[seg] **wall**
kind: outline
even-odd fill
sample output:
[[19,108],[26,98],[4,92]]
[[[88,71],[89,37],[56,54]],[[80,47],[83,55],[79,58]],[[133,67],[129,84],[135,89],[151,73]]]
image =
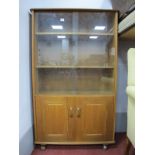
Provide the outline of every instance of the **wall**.
[[[20,12],[20,36],[19,50],[20,48],[19,57],[19,85],[20,83],[19,92],[20,92],[19,97],[19,155],[30,155],[33,149],[33,139],[32,114],[32,109],[31,90],[31,78],[30,59],[29,40],[29,28],[28,23],[30,22],[28,17],[27,15],[27,19],[23,18],[22,16],[21,9]],[[26,26],[25,23],[25,22],[27,22]]]
[[135,46],[135,42],[130,40],[119,40],[118,51],[118,75],[117,92],[117,107],[116,124],[116,131],[119,132],[124,132],[126,131],[127,119],[127,97],[126,93],[127,79],[127,52],[129,48],[134,48]]
[[108,0],[92,0],[90,3],[90,0],[58,0],[20,0],[19,3],[20,6],[19,11],[19,22],[20,32],[19,41],[20,39],[19,45],[20,43],[19,52],[20,50],[19,55],[20,64],[19,69],[20,86],[19,111],[19,155],[30,155],[33,149],[33,127],[32,119],[31,92],[31,88],[30,67],[30,60],[29,39],[29,12],[30,8],[104,8],[111,9],[111,5]]

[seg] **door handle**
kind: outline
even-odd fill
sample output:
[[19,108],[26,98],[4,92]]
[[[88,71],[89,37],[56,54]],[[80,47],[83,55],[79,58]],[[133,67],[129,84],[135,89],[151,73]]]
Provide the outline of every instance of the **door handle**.
[[73,107],[70,107],[69,110],[69,116],[72,117],[73,117],[74,114]]
[[78,107],[76,109],[76,116],[79,117],[81,116],[81,109],[82,108]]

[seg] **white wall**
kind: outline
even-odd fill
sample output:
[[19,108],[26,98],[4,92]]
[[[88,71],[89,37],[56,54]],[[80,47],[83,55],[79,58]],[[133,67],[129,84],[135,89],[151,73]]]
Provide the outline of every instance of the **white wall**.
[[20,152],[19,150],[20,155],[30,155],[33,148],[33,142],[32,123],[32,119],[31,88],[30,67],[30,60],[29,39],[29,13],[30,8],[100,8],[111,9],[111,5],[109,1],[110,0],[73,0],[24,0],[20,0],[19,3],[20,3],[19,18],[20,34],[19,38],[20,42],[19,41],[20,46],[19,48],[20,52],[19,54],[20,62],[19,71],[20,85],[20,89],[19,110],[19,128]]

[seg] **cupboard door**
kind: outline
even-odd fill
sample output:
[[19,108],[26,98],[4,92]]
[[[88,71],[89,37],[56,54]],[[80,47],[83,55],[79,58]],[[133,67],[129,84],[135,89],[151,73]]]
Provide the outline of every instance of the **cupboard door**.
[[38,96],[40,97],[36,97],[36,108],[37,126],[38,132],[37,134],[38,140],[42,141],[51,142],[56,142],[63,141],[67,140],[68,128],[68,116],[66,100],[64,97],[44,97]]
[[82,109],[81,119],[82,123],[82,136],[84,141],[107,141],[113,141],[114,131],[114,101],[113,97],[109,96],[111,97],[94,97],[84,98],[81,100],[81,104],[83,104]]

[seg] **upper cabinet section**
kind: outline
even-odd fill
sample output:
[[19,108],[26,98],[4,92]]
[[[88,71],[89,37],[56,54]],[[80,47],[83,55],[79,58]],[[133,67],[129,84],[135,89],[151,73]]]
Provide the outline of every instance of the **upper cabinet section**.
[[116,16],[116,12],[112,11],[100,11],[96,12],[86,11],[78,11],[80,12],[72,11],[47,11],[43,12],[41,11],[35,12],[35,50],[37,58],[36,63],[37,68],[60,67],[75,67],[73,66],[84,68],[90,68],[88,67],[97,68],[113,68],[114,64],[115,49],[116,45],[114,41],[115,32],[116,28],[115,20]]
[[80,34],[87,35],[87,33],[91,34],[108,35],[112,35],[113,33],[114,27],[113,29],[115,13],[113,12],[94,12],[92,15],[92,12],[38,12],[40,13],[36,13],[36,34],[40,35],[45,34],[57,34],[61,33],[60,34],[66,33],[64,34]]
[[33,48],[32,53],[33,59],[34,75],[36,79],[36,93],[67,94],[113,94],[115,87],[115,81],[117,66],[117,11],[97,10],[54,10],[36,10],[33,12],[32,27],[32,32],[33,36],[32,41]]

